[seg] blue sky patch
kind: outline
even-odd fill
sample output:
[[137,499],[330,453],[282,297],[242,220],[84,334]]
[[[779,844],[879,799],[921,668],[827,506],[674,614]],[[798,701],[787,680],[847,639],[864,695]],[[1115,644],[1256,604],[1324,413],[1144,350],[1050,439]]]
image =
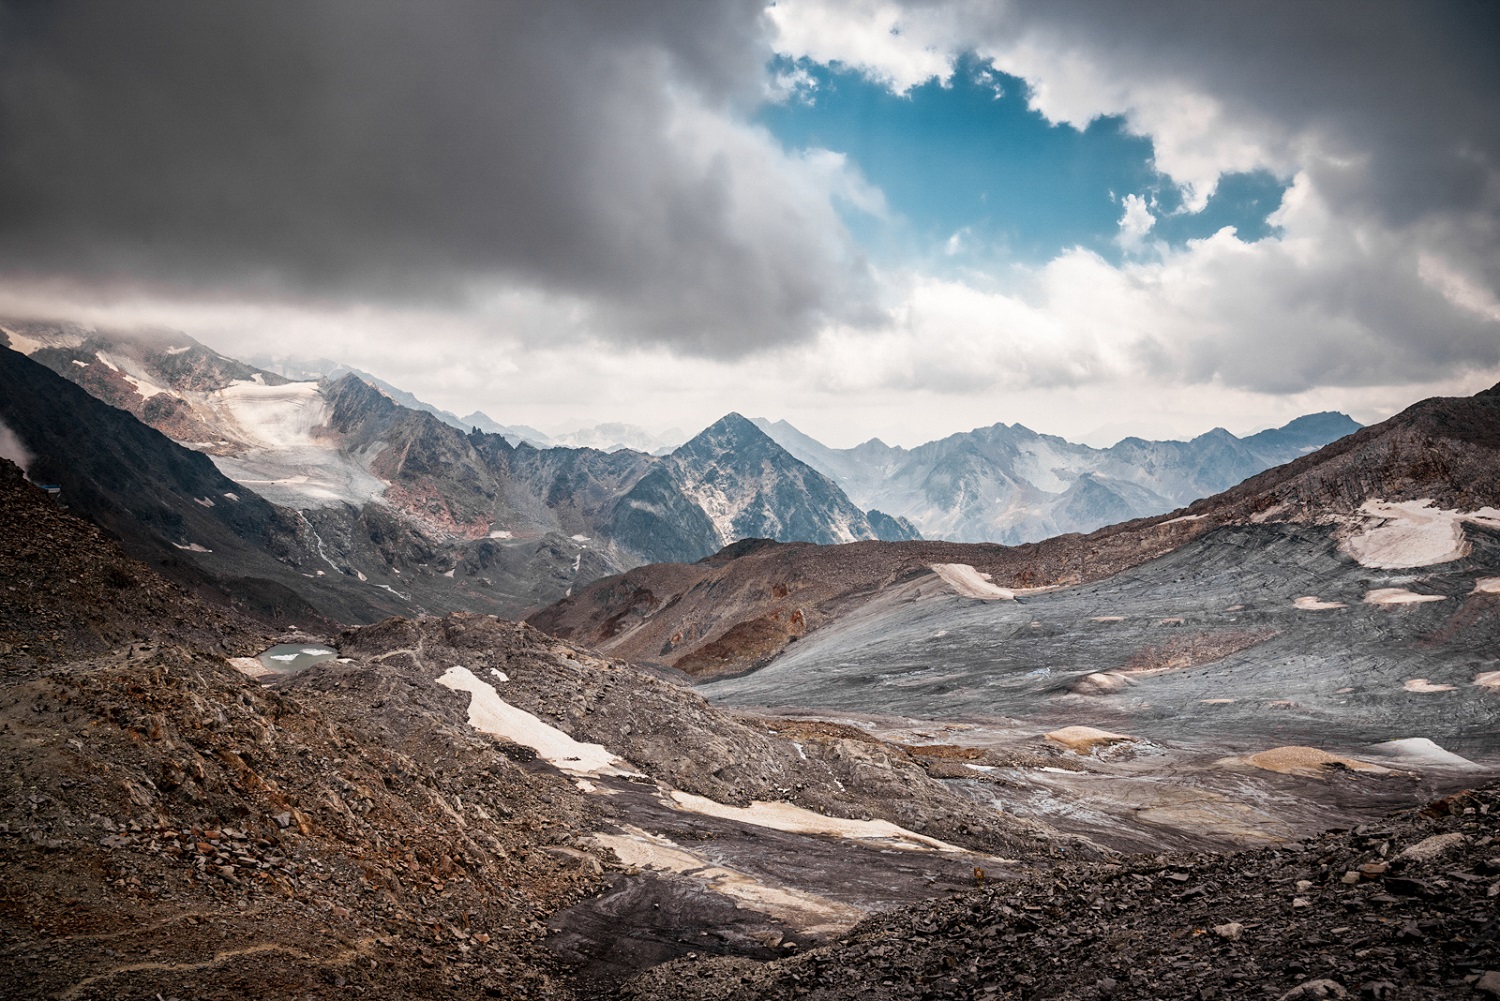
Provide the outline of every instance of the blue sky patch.
[[780,63],[773,71],[805,70],[815,85],[797,98],[763,107],[759,119],[789,148],[821,147],[844,153],[885,195],[893,217],[879,221],[851,211],[846,214],[851,230],[877,260],[890,265],[909,263],[914,250],[934,265],[946,257],[959,265],[1001,260],[1040,265],[1068,247],[1082,246],[1117,261],[1121,252],[1116,242],[1124,194],[1141,194],[1156,203],[1158,220],[1151,236],[1175,244],[1206,236],[1229,224],[1246,240],[1268,236],[1267,215],[1276,208],[1286,184],[1264,172],[1226,177],[1202,213],[1180,214],[1181,198],[1172,183],[1153,168],[1151,140],[1127,133],[1120,117],[1097,118],[1082,132],[1068,125],[1052,125],[1026,105],[1026,84],[970,57],[961,62],[947,88],[932,80],[901,97],[855,71],[808,62]]

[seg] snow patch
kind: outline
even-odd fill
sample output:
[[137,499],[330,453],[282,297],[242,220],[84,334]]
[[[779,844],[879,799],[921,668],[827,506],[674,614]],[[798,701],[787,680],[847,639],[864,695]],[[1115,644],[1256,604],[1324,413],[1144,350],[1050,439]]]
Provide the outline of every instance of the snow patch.
[[1483,578],[1476,580],[1472,593],[1477,594],[1493,594],[1500,595],[1500,577],[1493,577],[1489,578]]
[[228,659],[228,663],[243,674],[255,679],[259,679],[277,673],[264,666],[257,657],[237,657]]
[[1473,685],[1490,688],[1495,690],[1500,691],[1500,670],[1495,671],[1483,672],[1476,675],[1472,683]]
[[1361,506],[1355,530],[1340,543],[1340,550],[1365,566],[1380,569],[1395,569],[1427,566],[1454,561],[1468,554],[1470,546],[1464,535],[1463,524],[1468,522],[1492,528],[1500,528],[1500,510],[1488,507],[1471,512],[1435,508],[1430,498],[1396,503],[1371,498]]
[[487,538],[492,539],[509,539],[513,538],[513,533],[508,530],[493,530],[488,534]]
[[961,848],[908,830],[886,820],[855,820],[826,816],[786,802],[754,801],[747,807],[728,806],[704,797],[676,790],[669,790],[670,802],[681,810],[790,833],[840,837],[910,850],[963,853]]
[[1339,609],[1347,607],[1345,604],[1337,602],[1326,602],[1315,596],[1302,596],[1295,599],[1293,603],[1295,608],[1302,610],[1315,611]]
[[88,367],[88,363],[80,360],[75,359],[72,360],[72,364],[79,367],[86,368]]
[[345,454],[325,432],[330,410],[316,383],[307,381],[272,387],[256,381],[238,381],[204,399],[221,424],[237,428],[245,450],[234,456],[211,456],[223,474],[254,489],[270,501],[298,508],[325,507],[348,503],[358,506],[381,497],[388,484],[371,473],[359,457]]
[[69,335],[64,335],[60,337],[50,337],[44,340],[30,337],[6,328],[0,328],[6,335],[11,349],[28,356],[45,347],[75,347],[81,344],[84,340],[83,336]]
[[1426,603],[1446,600],[1445,596],[1439,595],[1421,594],[1402,588],[1390,587],[1369,590],[1363,599],[1365,603],[1376,605],[1388,605]]
[[142,398],[149,399],[157,395],[172,395],[166,389],[143,377],[132,374],[124,374],[123,378],[133,386]]
[[198,498],[194,497],[194,502],[206,508],[211,508],[215,506],[214,501],[211,499],[206,497],[202,498]]
[[1406,680],[1403,684],[1403,689],[1408,692],[1417,693],[1438,693],[1456,690],[1455,686],[1431,683],[1427,678],[1415,678]]
[[180,544],[174,542],[173,545],[180,550],[202,553],[211,553],[211,550],[197,543],[191,543],[186,545]]
[[1394,759],[1402,764],[1414,767],[1440,767],[1464,769],[1477,769],[1481,767],[1474,762],[1444,748],[1427,737],[1413,737],[1377,743],[1367,748],[1366,753]]
[[1015,591],[997,586],[990,582],[991,575],[979,572],[973,566],[965,564],[931,564],[929,568],[961,595],[982,600],[1015,600]]
[[182,345],[184,346],[170,347],[165,349],[164,353],[168,355],[178,355],[191,350],[191,345]]
[[769,885],[752,875],[720,865],[683,848],[665,837],[626,824],[621,834],[594,833],[595,842],[612,851],[623,865],[681,875],[704,883],[710,889],[749,909],[765,914],[808,935],[831,935],[846,931],[867,916],[863,910],[821,896],[787,887]]
[[493,686],[477,677],[467,667],[455,666],[436,679],[437,683],[452,690],[471,694],[468,722],[474,729],[532,748],[544,759],[566,773],[587,776],[618,775],[639,775],[635,768],[599,744],[579,742],[566,733],[545,723],[533,715],[502,700]]

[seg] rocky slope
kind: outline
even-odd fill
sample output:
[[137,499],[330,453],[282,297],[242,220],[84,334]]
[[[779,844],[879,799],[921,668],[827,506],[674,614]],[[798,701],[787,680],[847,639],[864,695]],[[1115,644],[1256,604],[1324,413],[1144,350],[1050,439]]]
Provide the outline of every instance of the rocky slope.
[[[0,536],[0,558],[18,589],[0,593],[0,761],[0,971],[8,997],[298,997],[340,988],[406,997],[572,997],[574,966],[586,973],[582,998],[655,960],[701,951],[770,957],[784,944],[814,945],[872,911],[952,885],[988,854],[1100,853],[1086,841],[985,809],[936,779],[900,746],[834,729],[783,736],[763,721],[715,710],[683,689],[488,615],[394,620],[328,637],[342,656],[262,686],[241,671],[266,672],[245,654],[275,639],[249,622],[210,612],[20,479],[13,468],[0,485],[0,514],[27,532]],[[644,948],[637,956],[608,957],[622,931],[604,917],[628,900],[649,912],[630,933]],[[43,539],[52,561],[34,567]]]
[[856,503],[907,517],[925,537],[964,542],[1020,543],[1072,532],[1089,532],[1104,525],[1159,514],[1222,491],[1263,470],[1291,461],[1360,428],[1343,414],[1325,413],[1302,416],[1281,428],[1264,431],[1241,439],[1219,427],[1189,441],[1148,441],[1130,437],[1109,448],[1096,449],[1015,425],[1000,424],[951,436],[908,450],[873,439],[852,449],[829,449],[784,421],[754,423],[795,455],[835,481]]
[[722,959],[682,960],[659,966],[620,996],[636,1001],[724,1001],[768,998],[869,999],[1020,997],[1042,999],[1264,998],[1297,1001],[1332,998],[1396,999],[1489,998],[1500,996],[1500,945],[1493,916],[1500,878],[1496,847],[1500,792],[1492,788],[1453,796],[1382,823],[1328,833],[1293,845],[1226,856],[1158,856],[1099,866],[1066,866],[1015,882],[999,882],[943,900],[870,919],[839,944],[767,964]]
[[66,512],[54,498],[26,480],[17,466],[0,458],[0,537],[8,541],[0,549],[0,657],[8,665],[31,665],[99,653],[140,641],[189,639],[205,647],[246,653],[263,627],[241,615],[201,600],[124,554],[98,527]]
[[60,486],[59,500],[71,510],[92,520],[121,542],[128,553],[182,583],[277,620],[311,622],[324,615],[357,621],[377,616],[381,601],[317,579],[305,566],[318,560],[315,541],[294,513],[278,507],[223,475],[206,455],[180,446],[125,411],[105,404],[22,354],[0,347],[0,420],[20,439],[30,454],[29,472],[33,481]]
[[[1338,537],[1366,534],[1389,522],[1400,530],[1400,518],[1384,509],[1363,509],[1366,502],[1432,500],[1440,507],[1475,513],[1500,502],[1500,392],[1490,390],[1470,398],[1426,400],[1383,422],[1176,512],[1109,526],[1085,536],[1068,535],[1014,547],[936,543],[866,543],[834,548],[742,542],[698,564],[642,567],[596,583],[528,619],[543,629],[637,661],[668,664],[700,676],[733,674],[764,665],[809,631],[844,616],[887,589],[950,563],[970,567],[978,584],[1011,590],[1076,585],[1105,579],[1164,555],[1224,526],[1280,521],[1329,525]],[[1463,549],[1463,518],[1454,515],[1436,529],[1458,533],[1454,554]],[[1405,511],[1401,518],[1438,520],[1420,511]]]

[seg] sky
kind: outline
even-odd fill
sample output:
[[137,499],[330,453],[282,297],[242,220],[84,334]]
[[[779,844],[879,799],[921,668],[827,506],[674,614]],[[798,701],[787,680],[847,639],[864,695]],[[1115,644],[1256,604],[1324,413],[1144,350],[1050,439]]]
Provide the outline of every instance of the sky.
[[606,420],[695,430],[728,411],[784,419],[836,447],[876,437],[904,446],[1002,421],[1103,445],[1127,435],[1186,438],[1219,425],[1243,434],[1327,408],[1373,423],[1426,396],[1473,393],[1500,380],[1500,5],[1478,2],[1203,3],[1069,0],[739,0],[636,3],[336,0],[298,2],[0,2],[0,316],[179,329],[234,357],[329,358],[366,370],[443,408],[555,432]]

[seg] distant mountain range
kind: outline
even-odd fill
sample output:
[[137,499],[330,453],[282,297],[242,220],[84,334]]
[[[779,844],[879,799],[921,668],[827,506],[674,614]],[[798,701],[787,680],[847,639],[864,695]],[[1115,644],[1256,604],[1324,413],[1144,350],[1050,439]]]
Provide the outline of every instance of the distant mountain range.
[[1097,449],[1006,423],[954,435],[907,450],[873,439],[851,449],[831,449],[783,421],[757,419],[753,422],[789,452],[836,482],[854,503],[907,518],[925,538],[965,542],[996,542],[1012,545],[1072,532],[1088,532],[1112,523],[1164,513],[1225,489],[1271,467],[1288,462],[1358,430],[1360,425],[1342,413],[1327,412],[1300,417],[1280,428],[1240,438],[1219,427],[1188,441],[1148,441],[1130,437],[1107,449]]

